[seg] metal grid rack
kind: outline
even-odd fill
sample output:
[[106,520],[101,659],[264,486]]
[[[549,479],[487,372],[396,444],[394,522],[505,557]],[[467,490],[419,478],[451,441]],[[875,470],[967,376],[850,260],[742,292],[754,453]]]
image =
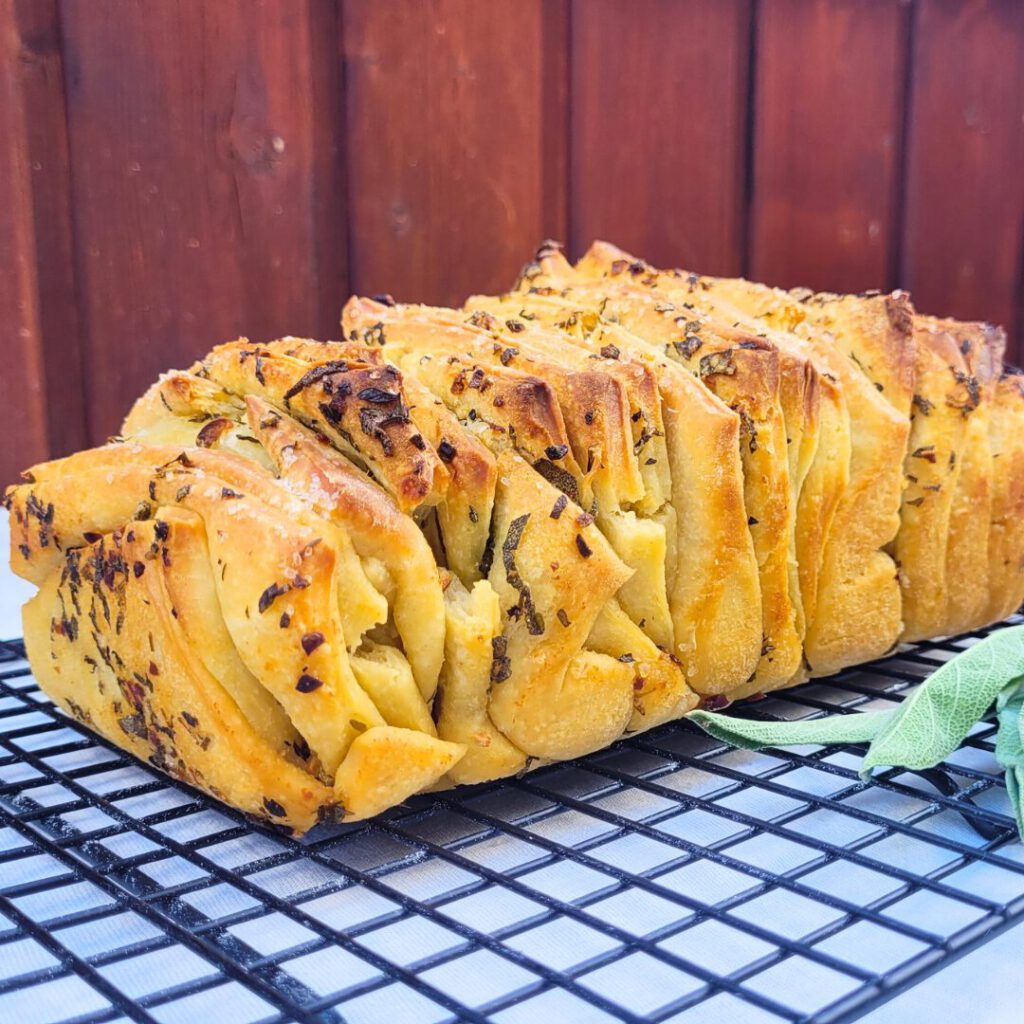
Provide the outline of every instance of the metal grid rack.
[[[256,825],[115,749],[58,713],[35,685],[18,644],[0,645],[0,1020],[51,1021],[379,1022],[662,1021],[706,1022],[849,1021],[1012,924],[1024,911],[1024,859],[993,753],[994,727],[983,723],[941,770],[919,774],[891,770],[869,785],[858,780],[856,750],[830,747],[751,754],[727,748],[685,723],[668,725],[576,762],[543,768],[523,778],[417,799],[373,821],[299,843]],[[787,718],[891,706],[914,684],[978,635],[906,649],[894,657],[743,706],[741,714]]]

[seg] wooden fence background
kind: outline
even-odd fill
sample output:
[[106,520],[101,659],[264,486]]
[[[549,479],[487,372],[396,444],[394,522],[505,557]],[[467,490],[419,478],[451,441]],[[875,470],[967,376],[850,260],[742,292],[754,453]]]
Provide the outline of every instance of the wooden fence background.
[[185,365],[215,342],[243,334],[259,341],[286,333],[334,337],[340,305],[351,291],[454,304],[469,292],[507,287],[540,238],[560,237],[576,255],[596,236],[610,238],[658,263],[837,290],[907,286],[923,310],[1002,321],[1021,352],[1024,196],[1024,3],[1014,0],[67,0],[0,0],[0,481],[32,461],[101,440],[115,431],[131,400],[164,368]]

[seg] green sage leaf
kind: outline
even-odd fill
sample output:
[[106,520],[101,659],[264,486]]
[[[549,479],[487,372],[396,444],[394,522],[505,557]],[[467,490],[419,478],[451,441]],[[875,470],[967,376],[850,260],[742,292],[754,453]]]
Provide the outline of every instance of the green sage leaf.
[[1022,800],[1024,776],[1024,721],[1021,714],[1024,703],[1024,687],[1017,683],[1011,683],[1000,694],[997,700],[997,715],[998,725],[995,755],[1000,765],[1004,768],[1006,789],[1012,806],[1019,834],[1024,838],[1024,804]]
[[1005,775],[1005,785],[1014,813],[1019,837],[1024,841],[1024,805],[1022,805],[1022,792],[1024,792],[1024,766],[1017,765],[1007,769]]
[[917,770],[934,767],[950,755],[995,702],[998,719],[996,757],[1006,773],[1006,784],[1020,835],[1024,840],[1024,624],[995,631],[941,666],[896,709],[852,714],[837,714],[815,719],[787,722],[750,720],[704,711],[693,711],[687,718],[717,739],[748,750],[809,744],[870,743],[859,773],[866,779],[877,766],[893,766]]
[[826,745],[863,742],[873,740],[899,709],[888,711],[830,715],[813,719],[783,722],[744,719],[700,710],[691,712],[688,719],[716,738],[738,747],[753,750],[765,747],[816,744]]
[[1018,683],[1011,683],[1002,690],[997,698],[996,704],[998,727],[995,753],[998,761],[1004,767],[1024,763],[1024,736],[1021,731],[1022,724],[1021,713],[1024,706],[1024,688]]
[[936,765],[958,748],[970,730],[983,716],[1003,690],[1024,676],[1024,626],[1013,626],[994,632],[940,667],[904,701],[873,740],[860,769],[862,777],[869,777],[874,768],[882,765],[921,769]]

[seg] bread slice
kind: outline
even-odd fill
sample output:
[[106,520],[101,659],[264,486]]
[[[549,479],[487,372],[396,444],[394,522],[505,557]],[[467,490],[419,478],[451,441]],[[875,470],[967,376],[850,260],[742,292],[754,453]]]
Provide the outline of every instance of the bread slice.
[[[660,287],[657,272],[645,271],[642,284],[631,284],[632,275],[608,277],[603,267],[590,263],[588,272],[575,271],[555,253],[542,257],[543,275],[531,279],[534,288],[538,282],[568,288],[566,297],[589,304],[680,362],[740,416],[745,508],[759,568],[763,620],[761,659],[750,685],[753,691],[774,689],[793,679],[801,665],[803,620],[795,553],[795,495],[790,485],[786,422],[781,401],[779,355],[772,345],[757,336],[703,319],[698,312],[677,307]],[[804,403],[790,411],[796,433],[802,433],[804,422]]]
[[[629,360],[647,367],[656,380],[664,429],[664,458],[670,474],[671,512],[675,530],[668,533],[666,582],[673,623],[674,653],[684,664],[688,682],[699,694],[716,695],[748,683],[760,660],[762,640],[761,604],[757,562],[744,511],[742,465],[739,454],[740,418],[689,373],[621,325],[609,323],[592,310],[575,305],[555,288],[539,288],[501,298],[475,296],[468,305],[479,311],[489,312],[501,323],[512,309],[529,315],[531,325],[558,331],[560,337],[595,359]],[[660,446],[643,460],[659,464]],[[658,440],[647,435],[633,444]]]
[[374,475],[395,497],[403,511],[438,503],[447,485],[447,473],[437,454],[427,446],[410,418],[399,375],[393,367],[336,357],[328,348],[315,363],[289,352],[287,342],[271,347],[251,344],[244,339],[216,347],[192,371],[236,395],[254,394],[295,415],[302,422],[330,438],[335,445]]
[[[755,323],[793,333],[808,349],[821,373],[842,392],[849,421],[850,460],[848,478],[832,521],[821,567],[814,618],[808,620],[804,654],[812,675],[826,675],[852,664],[881,656],[895,644],[902,629],[901,598],[894,560],[888,551],[898,533],[903,484],[902,464],[909,433],[908,351],[913,351],[905,297],[873,296],[866,300],[823,297],[821,303],[740,279],[704,278],[678,271],[674,275],[691,285],[695,302],[724,303]],[[884,350],[897,354],[897,368],[886,375],[896,406],[862,369],[880,362]],[[857,311],[856,301],[871,302],[870,316]],[[871,331],[885,335],[880,342]]]
[[[616,553],[632,571],[616,596],[616,607],[601,618],[599,642],[592,637],[591,650],[636,659],[634,710],[628,731],[650,727],[678,713],[680,707],[696,701],[672,650],[672,624],[666,592],[666,531],[663,523],[641,512],[649,501],[638,462],[631,424],[630,402],[641,402],[635,374],[604,373],[578,350],[523,324],[505,336],[491,318],[431,307],[382,305],[371,300],[353,299],[345,308],[343,323],[347,335],[362,337],[369,328],[382,328],[386,341],[381,351],[400,365],[407,376],[423,382],[498,453],[515,450],[574,503],[588,509]],[[652,420],[660,423],[660,410],[651,410]],[[618,361],[606,360],[618,371]]]
[[962,470],[969,425],[981,402],[980,386],[970,370],[954,334],[915,316],[914,334],[917,344],[916,377],[910,435],[905,463],[906,486],[901,509],[901,524],[894,548],[903,595],[904,640],[919,640],[947,632],[951,625],[947,610],[951,595],[960,589],[959,572],[949,573],[948,549],[952,539],[952,512]]
[[950,511],[948,540],[946,546],[946,606],[943,632],[955,635],[984,625],[989,596],[988,544],[992,515],[993,463],[989,437],[991,413],[997,382],[1002,374],[1006,339],[1003,330],[984,323],[969,323],[917,315],[914,322],[929,330],[945,332],[952,338],[965,363],[966,372],[977,386],[977,403],[966,417],[966,427],[956,459],[960,467]]
[[986,623],[1000,620],[1019,609],[1024,601],[1024,377],[1019,370],[1007,370],[996,384],[989,425],[989,438],[993,470],[993,480],[988,555],[989,601],[982,618]]

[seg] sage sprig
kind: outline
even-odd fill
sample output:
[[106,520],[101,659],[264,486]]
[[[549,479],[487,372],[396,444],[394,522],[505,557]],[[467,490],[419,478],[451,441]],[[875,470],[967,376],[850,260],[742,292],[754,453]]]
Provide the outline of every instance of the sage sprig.
[[741,719],[719,713],[695,711],[688,718],[714,737],[746,749],[814,744],[869,743],[859,774],[866,779],[881,765],[917,770],[934,767],[955,751],[995,702],[998,723],[996,757],[1006,773],[1006,783],[1020,835],[1024,836],[1024,624],[995,631],[940,667],[895,709],[881,711],[832,715],[816,719],[786,722]]
[[1004,689],[997,700],[997,715],[998,725],[996,749],[996,758],[1005,771],[1005,783],[1014,812],[1019,833],[1024,840],[1024,803],[1021,798],[1024,793],[1024,723],[1021,713],[1024,702],[1024,685],[1011,685]]

